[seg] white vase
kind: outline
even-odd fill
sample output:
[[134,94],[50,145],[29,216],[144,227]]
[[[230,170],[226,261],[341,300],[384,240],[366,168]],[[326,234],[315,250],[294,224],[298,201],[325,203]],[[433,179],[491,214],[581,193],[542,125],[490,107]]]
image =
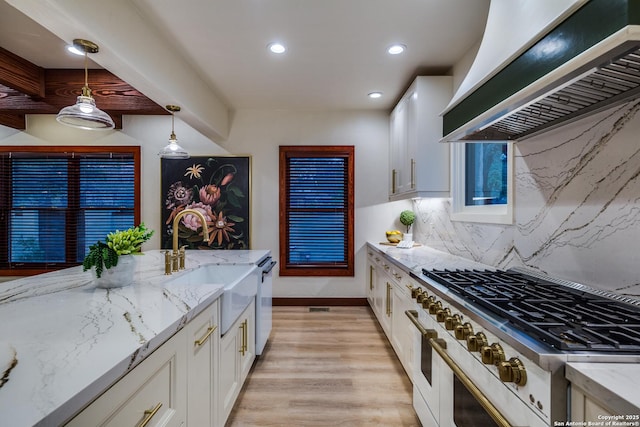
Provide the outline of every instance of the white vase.
[[91,270],[96,286],[100,288],[115,288],[129,285],[133,282],[136,265],[135,256],[131,255],[119,255],[117,265],[108,269],[103,269],[100,279],[98,278],[95,271],[95,267],[92,267]]
[[413,241],[412,233],[405,233],[403,236],[403,241]]

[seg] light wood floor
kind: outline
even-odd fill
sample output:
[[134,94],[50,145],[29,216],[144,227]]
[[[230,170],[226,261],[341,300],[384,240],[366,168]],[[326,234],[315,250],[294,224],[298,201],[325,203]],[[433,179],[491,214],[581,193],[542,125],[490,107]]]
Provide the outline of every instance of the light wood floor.
[[369,307],[330,307],[328,311],[310,311],[310,307],[273,307],[273,329],[267,347],[256,363],[246,382],[225,427],[249,426],[421,426],[412,406],[412,386]]

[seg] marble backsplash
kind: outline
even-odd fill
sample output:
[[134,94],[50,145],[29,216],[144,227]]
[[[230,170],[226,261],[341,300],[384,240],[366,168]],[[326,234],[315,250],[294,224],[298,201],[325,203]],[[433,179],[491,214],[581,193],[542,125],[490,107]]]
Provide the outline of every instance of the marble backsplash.
[[451,199],[416,199],[413,206],[418,216],[413,231],[415,241],[499,268],[524,267],[553,276],[621,294],[640,296],[640,113],[640,101],[635,100],[535,138],[515,144],[515,201],[513,226],[450,221]]

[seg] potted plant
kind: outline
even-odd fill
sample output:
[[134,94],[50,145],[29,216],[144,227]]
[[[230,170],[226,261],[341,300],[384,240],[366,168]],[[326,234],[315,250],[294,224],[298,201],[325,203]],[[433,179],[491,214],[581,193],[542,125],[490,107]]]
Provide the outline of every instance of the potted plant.
[[141,253],[141,244],[150,239],[154,232],[142,224],[123,231],[116,230],[106,236],[105,242],[99,241],[89,247],[89,251],[83,261],[83,271],[91,270],[95,277],[96,284],[100,287],[117,287],[129,285],[133,280],[133,274],[135,267],[133,255]]
[[416,216],[414,212],[410,210],[405,210],[400,213],[400,222],[406,226],[407,231],[404,235],[403,240],[408,241],[412,241],[412,233],[410,233],[410,229],[416,218]]

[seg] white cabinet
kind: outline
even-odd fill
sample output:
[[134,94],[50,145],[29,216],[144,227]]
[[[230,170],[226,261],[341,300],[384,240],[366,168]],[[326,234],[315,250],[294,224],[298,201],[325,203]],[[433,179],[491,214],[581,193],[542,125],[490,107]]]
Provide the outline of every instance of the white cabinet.
[[187,397],[187,418],[189,426],[211,427],[217,425],[218,385],[218,358],[220,342],[219,315],[219,305],[217,301],[206,309],[186,325],[186,334],[188,339],[189,357],[187,365],[188,386]]
[[391,177],[389,199],[394,200],[418,197],[449,197],[449,181],[450,145],[438,142],[442,136],[442,118],[440,114],[450,101],[452,94],[452,76],[418,76],[390,114],[390,163]]
[[638,391],[638,384],[640,380],[640,365],[636,363],[597,363],[584,361],[586,362],[570,362],[565,365],[565,377],[570,383],[571,420],[584,422],[590,425],[600,425],[607,417],[616,416],[620,418],[608,418],[610,422],[617,419],[621,425],[637,425],[640,421],[640,395]]
[[[413,326],[404,311],[415,309],[415,302],[411,297],[411,288],[418,286],[411,278],[408,272],[398,267],[383,255],[369,248],[367,261],[368,269],[367,295],[370,304],[381,326],[409,377],[412,381],[413,365]],[[369,298],[370,293],[373,298]]]
[[218,422],[220,426],[224,425],[240,392],[243,383],[247,376],[255,358],[255,298],[225,334],[221,337],[220,344],[219,405],[219,417]]
[[184,426],[186,422],[187,408],[187,346],[185,333],[178,333],[157,349],[124,377],[70,421],[67,425],[75,427],[98,426],[111,426],[115,427],[144,425],[153,426]]
[[368,253],[367,262],[367,277],[366,292],[367,298],[369,305],[373,308],[375,304],[375,299],[377,280],[377,276],[376,265],[374,261],[374,253],[369,249]]
[[392,313],[392,344],[409,378],[413,381],[413,326],[405,313],[408,310],[414,309],[414,303],[410,296],[410,292],[406,285],[406,281],[394,287],[394,291]]

